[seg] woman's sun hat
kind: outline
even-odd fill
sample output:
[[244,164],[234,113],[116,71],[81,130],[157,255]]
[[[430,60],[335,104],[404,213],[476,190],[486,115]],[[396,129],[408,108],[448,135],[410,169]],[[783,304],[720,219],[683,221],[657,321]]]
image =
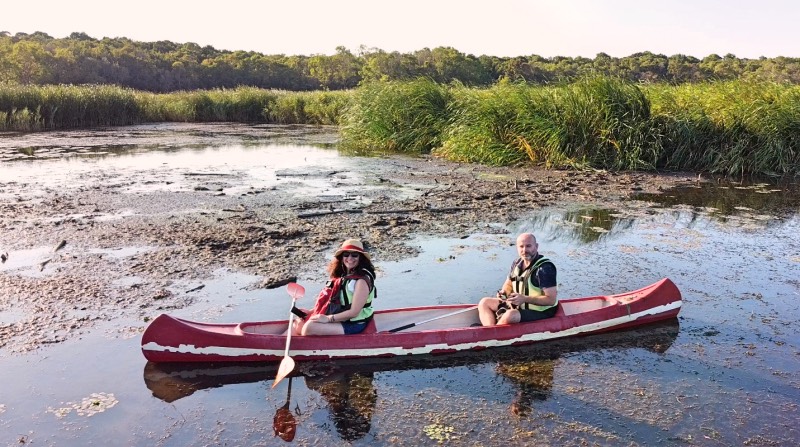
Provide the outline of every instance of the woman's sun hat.
[[342,244],[340,248],[334,253],[334,257],[338,257],[344,252],[358,252],[369,260],[371,261],[369,254],[365,250],[361,241],[357,239],[346,239]]

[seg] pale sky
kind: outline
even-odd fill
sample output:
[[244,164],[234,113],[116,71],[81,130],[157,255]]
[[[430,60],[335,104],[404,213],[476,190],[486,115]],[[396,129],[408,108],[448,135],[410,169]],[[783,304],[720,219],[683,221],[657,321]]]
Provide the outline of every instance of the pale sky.
[[405,53],[448,45],[465,54],[500,56],[579,56],[594,58],[600,51],[619,58],[644,51],[668,55],[683,54],[701,58],[713,53],[722,56],[730,52],[740,58],[777,57],[800,57],[800,1],[796,0],[468,0],[229,0],[225,1],[149,0],[122,1],[104,0],[30,0],[5,2],[0,13],[0,31],[32,33],[38,31],[60,38],[75,32],[84,32],[93,38],[126,37],[139,41],[168,40],[177,43],[192,42],[222,50],[240,50],[289,55],[334,54],[337,46],[343,46],[356,54],[361,46]]

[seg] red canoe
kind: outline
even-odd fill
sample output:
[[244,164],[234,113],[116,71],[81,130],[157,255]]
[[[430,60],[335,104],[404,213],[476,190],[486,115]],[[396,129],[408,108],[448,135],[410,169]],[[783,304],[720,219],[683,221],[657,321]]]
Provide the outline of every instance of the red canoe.
[[[548,340],[622,329],[676,317],[682,305],[680,292],[673,282],[665,278],[654,284],[635,291],[614,295],[561,300],[556,315],[552,318],[533,322],[491,327],[473,327],[479,320],[475,305],[446,305],[380,310],[376,310],[372,321],[363,334],[343,336],[295,336],[291,337],[290,356],[297,361],[373,357],[387,357],[418,354],[441,354],[505,346],[528,344]],[[145,357],[152,362],[276,362],[283,360],[286,338],[287,320],[280,321],[213,324],[188,321],[163,314],[151,322],[142,337],[142,350]]]

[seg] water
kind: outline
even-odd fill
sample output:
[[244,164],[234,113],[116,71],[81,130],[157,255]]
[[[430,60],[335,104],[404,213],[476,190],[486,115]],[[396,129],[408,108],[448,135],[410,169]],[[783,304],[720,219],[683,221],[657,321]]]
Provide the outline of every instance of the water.
[[[379,264],[377,308],[476,301],[499,287],[514,256],[513,236],[522,231],[536,232],[542,253],[558,265],[560,299],[627,291],[669,276],[681,290],[685,301],[678,320],[654,327],[533,346],[462,355],[355,365],[299,364],[302,375],[271,389],[274,365],[156,367],[145,362],[138,345],[143,322],[127,320],[102,323],[77,339],[51,345],[29,354],[0,356],[0,439],[6,445],[286,445],[524,445],[797,445],[800,393],[800,243],[796,196],[768,186],[715,185],[658,196],[644,196],[613,209],[571,206],[543,209],[507,226],[508,234],[473,234],[463,240],[419,236],[408,242],[423,249],[418,257]],[[304,162],[335,171],[337,164],[376,163],[380,160],[341,157],[336,151],[306,146],[256,146],[133,151],[125,156],[53,158],[57,172],[68,166],[73,175],[100,166],[122,176],[145,175],[166,163],[188,172],[237,172],[264,189],[282,182],[275,173]],[[258,277],[222,269],[202,281],[195,304],[169,313],[194,320],[228,322],[286,318],[290,298],[284,289],[251,290]],[[36,276],[36,264],[53,249],[44,246],[19,253],[0,266],[0,275],[13,271]],[[37,179],[35,168],[17,164],[15,181],[56,188],[70,186],[70,174],[48,180]],[[275,418],[290,393],[288,410],[297,428],[293,439],[288,442],[274,433]],[[97,251],[119,260],[149,251],[149,246]],[[298,279],[308,290],[301,304],[312,305],[321,274]],[[153,188],[190,188],[192,176],[176,175],[174,184],[149,185]],[[288,152],[295,157],[270,164],[238,162],[238,153],[257,160],[276,160]],[[0,311],[0,324],[14,324],[20,317],[11,309]],[[333,187],[330,177],[307,180],[310,189]],[[200,283],[188,281],[169,285],[175,292],[193,289]]]

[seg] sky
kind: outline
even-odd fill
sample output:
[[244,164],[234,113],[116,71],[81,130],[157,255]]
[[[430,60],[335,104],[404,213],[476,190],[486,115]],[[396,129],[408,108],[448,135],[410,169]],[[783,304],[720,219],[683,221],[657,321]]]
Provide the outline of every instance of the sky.
[[166,40],[178,43],[190,42],[223,50],[292,55],[334,54],[340,45],[357,54],[361,48],[408,53],[425,48],[452,47],[465,54],[506,57],[538,55],[545,57],[561,56],[594,58],[601,51],[616,58],[646,51],[668,55],[681,54],[702,58],[711,54],[724,55],[730,53],[740,58],[800,57],[800,1],[794,0],[465,0],[215,0],[146,0],[124,1],[94,0],[38,0],[7,2],[0,11],[0,31],[31,33],[40,31],[57,38],[66,37],[73,32],[83,32],[94,38],[123,37],[146,42]]

